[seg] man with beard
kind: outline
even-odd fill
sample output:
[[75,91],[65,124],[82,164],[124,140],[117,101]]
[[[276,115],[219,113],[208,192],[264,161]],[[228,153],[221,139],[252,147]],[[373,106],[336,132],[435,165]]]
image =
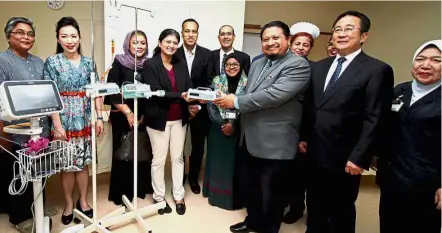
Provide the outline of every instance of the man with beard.
[[233,27],[229,25],[223,25],[219,30],[218,39],[222,48],[212,51],[213,63],[214,70],[212,74],[213,77],[224,73],[225,72],[221,64],[225,63],[224,59],[228,55],[232,53],[238,53],[240,61],[240,67],[244,67],[244,72],[248,75],[250,68],[251,61],[250,56],[245,53],[238,50],[233,50],[233,43],[235,39],[235,33]]
[[230,227],[230,232],[255,232],[278,233],[287,201],[287,188],[290,184],[290,172],[297,150],[295,146],[298,142],[302,115],[302,106],[301,101],[308,86],[310,72],[310,68],[307,60],[294,54],[289,51],[290,31],[288,26],[280,21],[274,21],[265,25],[261,32],[262,50],[265,56],[252,64],[245,94],[241,96],[236,96],[232,94],[226,95],[221,92],[221,97],[216,99],[214,103],[225,109],[236,108],[241,112],[241,134],[240,145],[246,157],[246,206],[248,215],[244,221]]
[[[197,45],[199,25],[197,21],[193,19],[187,19],[183,21],[181,34],[183,38],[183,45],[178,49],[177,53],[180,58],[186,61],[193,88],[202,87],[210,87],[212,80],[212,66],[211,51],[208,49],[201,46]],[[192,119],[191,119],[190,123],[192,151],[191,151],[188,180],[191,189],[194,194],[198,194],[201,192],[201,188],[198,182],[204,152],[205,142],[210,124],[210,120],[207,111],[207,104],[189,104]],[[185,183],[186,176],[184,180]]]
[[[39,80],[43,79],[43,61],[39,58],[29,53],[33,46],[35,41],[35,32],[33,22],[27,18],[21,17],[12,17],[6,24],[4,31],[9,47],[5,52],[0,53],[0,84],[5,81]],[[31,206],[34,200],[32,186],[28,186],[25,192],[21,195],[12,195],[8,193],[8,187],[13,178],[14,171],[14,167],[19,168],[14,164],[15,158],[0,150],[0,213],[4,212],[8,214],[10,223],[16,226],[19,232],[24,233],[31,233],[33,225]],[[47,118],[40,118],[40,125],[44,127],[42,137],[49,137],[49,128]],[[30,138],[29,136],[19,135],[11,135],[11,140],[21,144],[27,142]],[[14,125],[20,123],[27,122],[24,120],[18,120],[20,121],[0,122],[0,131],[3,132],[3,125]],[[52,216],[56,214],[56,210],[51,207],[50,211],[45,211],[45,215]],[[15,144],[7,148],[12,152],[22,148]],[[16,184],[16,188],[21,187],[19,180]]]

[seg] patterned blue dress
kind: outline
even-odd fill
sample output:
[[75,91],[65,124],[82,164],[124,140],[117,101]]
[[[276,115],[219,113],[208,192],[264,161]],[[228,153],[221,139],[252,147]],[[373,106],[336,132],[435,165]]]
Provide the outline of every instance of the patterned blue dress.
[[[64,54],[60,53],[48,58],[45,63],[43,72],[45,80],[52,80],[57,84],[64,106],[64,110],[59,114],[62,126],[66,132],[67,141],[74,143],[80,148],[82,152],[74,157],[74,167],[71,171],[81,171],[88,164],[92,163],[91,132],[91,108],[90,99],[85,94],[83,87],[90,83],[90,75],[93,70],[93,61],[90,57],[81,56],[80,64],[73,64]],[[97,75],[95,80],[98,81]]]

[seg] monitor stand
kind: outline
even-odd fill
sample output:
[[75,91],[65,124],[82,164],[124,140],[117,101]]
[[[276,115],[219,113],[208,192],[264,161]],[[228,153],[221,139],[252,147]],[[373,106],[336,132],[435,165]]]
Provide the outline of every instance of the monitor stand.
[[[35,216],[34,220],[35,224],[35,233],[50,233],[50,217],[44,217],[43,193],[42,179],[33,182],[34,206],[34,210]],[[39,117],[30,118],[30,122],[26,123],[8,126],[4,127],[3,130],[4,132],[12,134],[26,135],[30,135],[32,140],[38,140],[42,132],[42,128],[39,124]]]
[[3,129],[4,132],[11,134],[30,135],[38,135],[42,134],[43,130],[43,128],[38,126],[39,118],[33,118],[30,120],[35,119],[37,122],[37,126],[35,127],[31,127],[31,123],[30,122],[22,123],[14,125],[5,126]]

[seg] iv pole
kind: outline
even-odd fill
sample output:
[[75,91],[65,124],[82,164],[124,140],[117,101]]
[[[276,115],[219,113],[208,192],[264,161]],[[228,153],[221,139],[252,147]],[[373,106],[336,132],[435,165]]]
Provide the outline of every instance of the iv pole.
[[[78,231],[78,232],[85,233],[89,232],[110,233],[107,229],[99,224],[97,216],[98,215],[97,200],[97,187],[96,178],[97,174],[96,169],[96,139],[95,130],[96,114],[95,110],[96,110],[95,100],[97,96],[95,93],[90,96],[91,112],[91,136],[92,168],[92,178],[93,200],[93,208],[94,212],[92,220],[77,209],[74,209],[74,213],[84,222],[88,222],[91,224],[85,228]],[[94,5],[92,0],[91,3],[91,55],[93,63],[93,69],[90,75],[90,81],[91,85],[95,84],[96,74],[96,64],[94,58],[94,21],[93,15]],[[73,228],[77,229],[79,226],[74,226]]]
[[[137,206],[138,188],[138,98],[134,97],[134,113],[135,119],[133,127],[134,127],[134,156],[133,160],[134,164],[134,181],[133,185],[134,191],[133,203],[132,204],[124,194],[122,200],[129,212],[123,214],[123,215],[110,218],[106,218],[100,221],[101,225],[105,227],[113,226],[123,222],[127,222],[133,219],[137,221],[139,226],[143,232],[148,233],[146,232],[152,233],[152,229],[144,220],[142,216],[155,212],[161,208],[165,208],[166,205],[164,201],[145,207],[139,210]],[[114,0],[114,5],[112,5],[112,0],[110,0],[110,5],[116,7],[119,12],[123,6],[135,10],[135,38],[137,39],[138,30],[138,10],[149,12],[152,19],[155,15],[153,11],[132,6],[124,4],[118,5],[116,0]],[[138,84],[139,78],[140,78],[137,69],[137,60],[138,58],[135,51],[135,58],[134,84]],[[120,212],[125,210],[125,206],[115,212]],[[138,39],[137,41],[135,50],[138,51]]]

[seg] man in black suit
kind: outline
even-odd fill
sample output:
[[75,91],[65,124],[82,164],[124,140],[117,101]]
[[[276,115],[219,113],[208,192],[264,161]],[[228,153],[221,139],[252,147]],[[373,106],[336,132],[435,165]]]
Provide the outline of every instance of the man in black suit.
[[311,75],[311,87],[307,98],[308,104],[308,118],[306,133],[302,137],[306,140],[299,143],[300,152],[308,151],[309,179],[307,190],[307,233],[325,232],[332,233],[355,233],[356,212],[354,203],[357,199],[361,175],[364,170],[368,170],[380,136],[381,125],[385,122],[391,106],[394,78],[392,69],[388,64],[367,55],[361,51],[362,44],[367,38],[370,25],[370,20],[362,13],[355,11],[348,11],[338,16],[333,25],[333,42],[338,52],[336,56],[326,58],[313,64]]
[[215,76],[219,75],[224,72],[224,69],[221,69],[221,64],[224,64],[223,59],[231,53],[235,53],[239,55],[240,62],[240,66],[244,68],[244,72],[248,75],[250,69],[251,63],[251,59],[249,55],[241,51],[233,49],[233,43],[235,39],[235,33],[233,27],[229,25],[223,25],[219,30],[218,39],[222,48],[212,51],[213,60],[213,64],[214,70],[212,75]]
[[[212,74],[213,70],[212,66],[211,51],[208,49],[197,45],[199,25],[197,21],[193,19],[187,19],[183,21],[181,34],[183,38],[183,44],[177,51],[178,56],[186,61],[189,74],[191,78],[193,88],[202,87],[210,87],[212,80]],[[197,103],[189,106],[191,114],[191,118],[190,125],[192,149],[191,153],[188,179],[190,187],[193,193],[198,194],[202,191],[198,182],[204,152],[205,142],[210,124],[210,120],[208,116],[207,108],[206,104]]]

